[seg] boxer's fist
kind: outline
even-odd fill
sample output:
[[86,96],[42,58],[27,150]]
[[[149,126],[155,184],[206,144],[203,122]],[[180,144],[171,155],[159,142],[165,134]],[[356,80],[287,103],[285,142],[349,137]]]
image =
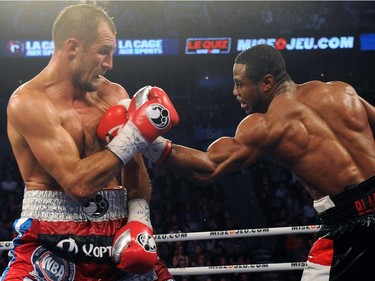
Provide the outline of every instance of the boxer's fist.
[[113,241],[112,256],[113,261],[120,270],[135,274],[143,274],[153,269],[158,258],[156,248],[156,243],[153,236],[152,230],[144,224],[138,221],[131,221],[121,228],[116,234]]
[[112,140],[107,147],[110,150],[125,164],[131,159],[135,152],[143,150],[148,145],[153,142],[156,138],[169,130],[178,123],[179,119],[178,115],[174,107],[166,93],[161,89],[156,87],[146,86],[141,89],[135,94],[130,103],[128,110],[128,122],[118,131],[118,135]]
[[159,136],[168,131],[178,123],[179,117],[174,107],[167,94],[162,89],[157,87],[145,86],[138,91],[133,97],[128,108],[128,112],[129,120],[137,127],[148,142],[151,143]]
[[112,106],[105,112],[100,121],[97,128],[97,135],[100,140],[104,142],[108,143],[118,134],[118,130],[123,127],[127,120],[127,109],[130,103],[130,99],[124,99],[119,102],[118,105]]

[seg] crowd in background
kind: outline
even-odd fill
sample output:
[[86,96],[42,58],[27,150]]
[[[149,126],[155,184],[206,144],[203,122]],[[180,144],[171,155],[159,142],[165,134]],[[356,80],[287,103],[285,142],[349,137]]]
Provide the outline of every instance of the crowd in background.
[[[278,36],[331,36],[354,34],[361,32],[373,32],[373,16],[367,5],[358,1],[326,2],[286,2],[249,1],[233,1],[228,5],[219,1],[192,2],[188,1],[161,1],[152,4],[148,1],[100,1],[108,9],[119,27],[119,38],[136,38],[229,36],[236,38],[272,38]],[[262,159],[243,171],[229,175],[223,179],[208,186],[199,186],[147,162],[153,185],[151,216],[155,234],[204,231],[319,224],[311,199],[291,173],[266,159]],[[180,116],[180,124],[169,133],[168,137],[175,142],[204,150],[222,132],[233,131],[243,116],[238,104],[230,93],[220,93],[217,89],[209,92],[205,89],[195,90],[194,74],[206,69],[217,70],[222,67],[217,62],[227,59],[225,55],[206,63],[200,62],[193,72],[173,56],[172,60],[178,61],[178,69],[171,71],[170,78],[180,93],[171,93]],[[310,235],[285,235],[261,237],[158,243],[159,254],[169,267],[186,267],[306,261],[307,254],[315,237]],[[13,90],[31,75],[28,71],[44,66],[44,60],[27,60],[27,68],[18,60],[8,61],[1,85],[3,95],[0,100],[0,241],[12,240],[12,222],[20,216],[24,185],[6,139],[6,111],[7,99]],[[359,53],[342,50],[325,50],[318,53],[311,51],[301,59],[297,56],[305,51],[287,52],[283,54],[297,57],[294,74],[297,82],[319,79],[344,80],[350,83],[367,98],[374,102],[375,82],[371,73],[373,65],[365,52]],[[1,10],[2,40],[26,39],[49,40],[51,24],[58,10],[67,4],[63,1],[23,2],[3,1]],[[176,280],[209,281],[247,280],[256,281],[290,281],[299,280],[301,271],[185,276],[175,276]],[[160,66],[154,69],[151,57],[145,57],[145,67],[135,64],[138,69],[133,69],[127,58],[116,62],[119,69],[119,78],[128,80],[125,87],[144,72],[147,80],[154,76],[157,85],[168,77]],[[8,263],[8,252],[0,250],[0,273]],[[200,129],[210,129],[206,135],[198,134]],[[341,64],[341,57],[345,57],[345,68]],[[193,62],[195,57],[191,56],[187,59]],[[165,55],[161,60],[169,60]],[[178,81],[175,75],[182,76]]]
[[[214,184],[202,187],[179,177],[168,171],[155,168],[152,174],[154,189],[151,205],[152,213],[152,219],[155,229],[155,233],[168,233],[229,230],[240,229],[241,221],[236,221],[231,214],[231,207],[223,189],[229,187],[218,184]],[[314,235],[285,235],[269,238],[271,237],[203,240],[162,243],[158,244],[160,257],[166,262],[169,267],[189,267],[231,265],[306,261],[308,252],[314,240]],[[265,221],[260,225],[252,225],[253,228],[268,227],[279,227],[295,225],[314,225],[319,223],[316,213],[312,206],[310,197],[305,193],[297,181],[290,180],[290,175],[283,169],[266,161],[260,161],[251,167],[248,172],[257,175],[255,199],[260,207],[260,215]],[[276,280],[299,280],[301,272],[229,274],[205,276],[176,276],[176,280],[195,280],[199,281],[214,280]],[[272,170],[282,170],[285,174],[277,173],[273,174]],[[257,216],[253,212],[251,216]]]
[[[153,187],[151,206],[151,217],[155,234],[176,233],[241,229],[246,228],[277,227],[297,225],[312,225],[319,224],[315,211],[312,207],[312,200],[289,171],[265,159],[261,159],[250,167],[240,172],[228,175],[228,177],[207,186],[200,186],[186,179],[180,178],[173,173],[146,161]],[[159,256],[170,268],[224,265],[233,265],[306,261],[308,252],[314,240],[314,234],[302,235],[284,235],[269,237],[203,240],[158,243]],[[201,149],[205,149],[210,140],[195,141],[194,130],[198,128],[212,128],[223,124],[224,127],[236,125],[243,113],[239,110],[228,111],[228,102],[218,99],[216,103],[202,103],[199,108],[189,109],[186,105],[178,109],[181,116],[181,122],[169,136],[173,141]],[[0,241],[8,241],[12,239],[12,223],[20,214],[24,186],[14,158],[10,155],[3,163],[1,175],[0,200],[1,211],[0,226]],[[291,281],[298,280],[302,271],[291,271],[289,272],[276,272],[208,275],[176,276],[177,281],[184,280],[209,281],[244,280]],[[7,251],[1,251],[1,270],[5,267],[8,261]],[[241,192],[249,195],[249,204],[240,205]],[[236,185],[240,185],[240,190],[236,191]]]
[[[231,206],[228,202],[221,184],[212,184],[208,186],[199,186],[170,172],[155,166],[150,169],[150,174],[153,184],[153,192],[151,204],[151,217],[155,234],[196,232],[240,229],[238,222],[234,220],[231,214]],[[266,263],[306,261],[308,251],[314,239],[313,235],[283,235],[272,238],[245,238],[202,240],[158,243],[158,250],[160,258],[171,268],[186,267],[253,264]],[[290,180],[290,175],[283,169],[266,161],[260,161],[249,168],[249,172],[256,175],[256,199],[261,207],[261,214],[265,221],[265,225],[254,225],[253,228],[268,227],[278,227],[296,225],[311,225],[319,223],[316,214],[311,205],[311,200],[297,181]],[[21,209],[21,203],[24,187],[13,159],[8,159],[1,183],[0,202],[1,209],[0,230],[0,241],[8,241],[12,239],[12,223],[19,216]],[[198,281],[215,280],[221,281],[230,280],[278,280],[287,281],[298,280],[301,272],[297,271],[286,272],[230,274],[193,276],[176,276],[176,280],[194,280]],[[8,262],[7,251],[1,251],[1,269],[2,271]],[[268,243],[262,243],[260,239],[265,239]]]
[[[350,32],[359,28],[367,28],[373,23],[368,10],[371,4],[359,4],[354,1],[323,1],[319,2],[311,1],[292,1],[288,3],[277,1],[232,1],[228,4],[224,1],[162,1],[155,3],[148,1],[92,1],[107,9],[119,28],[120,35],[126,34],[129,38],[147,37],[148,35],[167,37],[191,35],[200,36],[231,34],[238,32],[243,28],[250,27],[253,35],[263,34],[266,32],[286,35],[309,32],[309,35],[319,31],[344,30]],[[43,3],[36,1],[25,1],[18,5],[9,0],[2,4],[0,22],[4,28],[1,32],[3,37],[12,40],[24,37],[46,39],[42,34],[50,34],[50,24],[45,24],[53,21],[58,11],[75,1],[47,1]],[[121,30],[123,24],[125,31]]]

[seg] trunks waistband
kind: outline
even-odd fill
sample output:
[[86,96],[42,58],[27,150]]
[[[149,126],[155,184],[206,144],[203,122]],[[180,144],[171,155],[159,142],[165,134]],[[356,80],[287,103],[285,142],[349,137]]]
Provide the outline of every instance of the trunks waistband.
[[334,197],[326,196],[318,200],[314,200],[314,207],[318,213],[324,224],[333,220],[337,223],[348,221],[354,218],[365,217],[369,215],[375,215],[375,175],[374,175],[361,183],[347,187],[344,191]]
[[118,188],[116,189],[105,189],[99,192],[91,199],[84,204],[82,204],[74,200],[63,191],[40,190],[26,191],[24,195],[22,209],[21,218],[31,218],[43,221],[78,221],[105,221],[125,218],[127,215],[127,193],[125,188]]

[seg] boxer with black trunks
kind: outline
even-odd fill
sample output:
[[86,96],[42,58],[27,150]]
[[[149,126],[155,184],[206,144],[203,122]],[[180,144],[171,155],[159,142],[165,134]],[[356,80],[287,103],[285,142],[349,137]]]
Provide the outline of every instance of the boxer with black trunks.
[[[246,168],[262,156],[269,158],[291,170],[299,179],[314,200],[314,206],[321,217],[323,225],[320,237],[312,248],[308,258],[308,265],[302,276],[303,281],[349,280],[374,281],[375,253],[374,243],[375,231],[374,208],[375,204],[375,184],[373,178],[375,174],[375,146],[374,142],[375,120],[375,108],[358,95],[353,87],[343,82],[330,82],[312,81],[302,84],[293,82],[286,70],[284,59],[278,50],[269,45],[259,45],[243,51],[236,57],[233,68],[234,87],[233,94],[248,115],[238,125],[234,137],[222,137],[212,143],[205,152],[175,144],[160,136],[156,142],[169,144],[159,147],[162,152],[170,155],[163,161],[158,161],[161,165],[189,179],[203,183],[212,181],[226,173]],[[168,152],[163,152],[168,146]]]
[[[151,194],[151,184],[141,153],[146,146],[178,122],[178,115],[165,92],[159,88],[149,86],[140,89],[131,100],[123,87],[106,79],[102,75],[112,68],[114,51],[116,46],[116,29],[112,20],[103,9],[89,4],[77,4],[65,8],[55,20],[52,33],[55,49],[47,67],[31,80],[19,87],[11,96],[8,106],[8,136],[26,187],[22,207],[21,217],[14,223],[15,236],[14,247],[10,252],[12,257],[0,280],[58,280],[62,281],[173,280],[168,270],[158,257],[150,219],[149,202]],[[151,109],[154,115],[164,110],[170,114],[163,114],[163,120],[167,125],[158,127],[146,118]],[[150,103],[158,105],[156,112]]]
[[[318,213],[323,224],[320,230],[319,235],[310,252],[308,259],[308,266],[305,272],[303,280],[372,280],[371,269],[374,265],[375,241],[371,238],[375,232],[375,176],[373,176],[363,182],[346,188],[346,190],[335,196],[326,196],[318,200],[314,200],[314,206]],[[329,276],[331,279],[324,279],[324,276]],[[358,279],[358,275],[363,277]]]

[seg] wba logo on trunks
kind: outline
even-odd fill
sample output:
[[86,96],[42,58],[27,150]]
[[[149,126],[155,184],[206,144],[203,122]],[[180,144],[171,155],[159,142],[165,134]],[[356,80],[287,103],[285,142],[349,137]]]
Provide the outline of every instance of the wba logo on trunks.
[[370,213],[373,213],[375,210],[375,192],[373,192],[373,193],[365,197],[354,201],[354,205],[358,214],[358,215],[362,215]]
[[34,267],[34,271],[30,272],[30,275],[34,276],[37,280],[54,281],[73,281],[75,276],[75,265],[70,255],[61,251],[56,250],[52,251],[42,246],[37,247],[31,256],[31,260]]

